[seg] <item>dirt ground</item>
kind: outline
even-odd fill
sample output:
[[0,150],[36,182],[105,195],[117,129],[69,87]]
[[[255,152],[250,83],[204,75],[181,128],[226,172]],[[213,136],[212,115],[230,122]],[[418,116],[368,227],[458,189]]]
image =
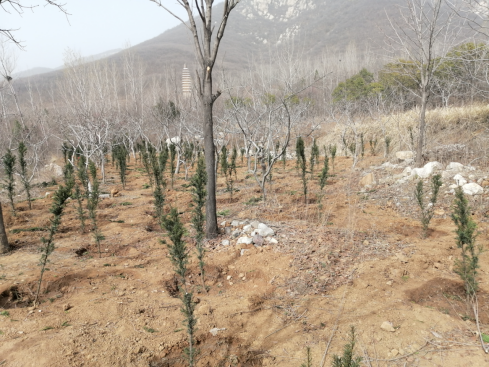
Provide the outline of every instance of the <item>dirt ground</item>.
[[[219,177],[218,200],[219,222],[259,220],[274,229],[278,244],[262,246],[236,245],[236,240],[224,234],[206,244],[206,283],[210,288],[207,295],[201,286],[190,225],[191,195],[182,174],[178,175],[173,190],[167,187],[166,206],[177,206],[188,229],[187,241],[193,256],[188,283],[192,285],[197,303],[199,360],[196,366],[300,366],[305,360],[307,346],[311,350],[314,366],[330,366],[333,355],[342,353],[351,325],[355,326],[358,338],[354,353],[363,357],[364,366],[488,366],[489,357],[481,348],[473,311],[466,305],[463,285],[452,269],[459,252],[454,241],[454,226],[448,215],[439,215],[432,219],[430,236],[423,240],[417,213],[401,214],[383,201],[371,198],[360,192],[358,185],[361,170],[350,170],[351,159],[341,157],[336,159],[333,175],[321,194],[317,180],[318,168],[309,183],[309,204],[304,204],[301,180],[295,169],[295,161],[289,161],[285,169],[277,162],[267,202],[260,201],[260,192],[253,177],[240,162],[233,203],[229,198],[223,178]],[[49,226],[51,199],[43,196],[56,188],[37,189],[33,209],[29,210],[25,201],[17,202],[18,214],[14,218],[5,204],[6,225],[13,251],[0,258],[0,366],[16,367],[43,366],[184,366],[183,351],[187,342],[179,300],[175,294],[174,277],[166,246],[160,240],[165,238],[154,217],[153,199],[148,177],[132,159],[126,189],[121,191],[121,196],[102,200],[98,216],[104,239],[100,258],[90,232],[81,233],[73,200],[68,205],[42,285],[42,302],[37,308],[31,307],[39,275],[40,237],[47,232],[25,230]],[[479,313],[482,332],[489,334],[489,258],[483,253],[480,272]],[[478,241],[487,247],[488,225],[481,213],[474,212],[480,233]],[[104,192],[120,186],[116,171],[110,166]],[[369,157],[360,163],[360,168],[382,163],[381,157]],[[392,331],[381,329],[383,322],[392,323]],[[214,328],[220,329],[214,337],[209,331]],[[230,246],[220,244],[225,239],[230,239]]]

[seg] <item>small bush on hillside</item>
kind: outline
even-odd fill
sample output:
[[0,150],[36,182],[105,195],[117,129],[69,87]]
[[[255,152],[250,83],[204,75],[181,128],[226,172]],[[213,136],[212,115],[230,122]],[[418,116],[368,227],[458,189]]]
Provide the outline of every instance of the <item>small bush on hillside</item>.
[[420,218],[423,229],[423,236],[425,239],[428,235],[428,230],[429,224],[434,214],[434,208],[437,201],[439,190],[442,185],[441,175],[433,175],[431,182],[431,187],[432,191],[430,200],[428,204],[425,204],[424,199],[425,192],[423,186],[423,181],[421,180],[417,183],[415,191],[415,197],[421,212],[420,213]]
[[344,347],[343,356],[333,355],[333,360],[332,367],[360,367],[360,364],[363,359],[363,357],[355,356],[354,352],[354,348],[356,343],[355,326],[351,326],[349,337],[349,342]]
[[479,267],[479,256],[483,250],[482,245],[476,246],[475,242],[477,235],[476,231],[477,225],[472,219],[470,208],[467,200],[463,192],[462,188],[456,188],[453,212],[451,216],[457,228],[456,232],[457,236],[457,246],[461,251],[462,258],[456,260],[454,270],[461,278],[464,282],[465,289],[468,296],[474,295],[478,291],[477,270]]
[[15,185],[15,181],[14,177],[15,169],[16,157],[12,153],[11,149],[8,149],[6,154],[2,157],[2,161],[6,177],[6,185],[4,185],[7,191],[8,196],[12,210],[14,217],[16,214],[14,203]]

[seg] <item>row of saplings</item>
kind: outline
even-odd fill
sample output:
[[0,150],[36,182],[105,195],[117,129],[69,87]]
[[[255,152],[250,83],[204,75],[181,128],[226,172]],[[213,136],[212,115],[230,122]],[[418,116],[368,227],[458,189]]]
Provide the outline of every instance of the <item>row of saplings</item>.
[[[168,247],[170,258],[179,281],[180,296],[189,345],[185,354],[190,366],[195,366],[198,351],[195,346],[196,319],[194,314],[195,306],[192,293],[185,281],[188,271],[187,266],[190,254],[183,237],[185,230],[176,209],[172,208],[168,214],[164,214],[164,188],[166,184],[163,176],[167,162],[170,161],[170,172],[174,173],[175,169],[174,163],[176,154],[175,147],[171,146],[158,155],[154,149],[141,145],[139,150],[141,161],[149,175],[155,201],[155,214],[162,228],[167,231],[171,243],[162,240]],[[87,161],[83,155],[77,155],[76,168],[67,160],[64,169],[64,185],[60,185],[54,194],[50,211],[53,215],[47,237],[41,237],[41,270],[34,305],[38,304],[43,275],[50,255],[55,249],[53,238],[59,227],[64,208],[69,198],[75,199],[82,232],[86,231],[85,220],[90,219],[92,223],[92,232],[101,257],[100,243],[104,238],[98,227],[96,213],[99,200],[99,184],[96,165],[91,161]],[[461,188],[456,190],[452,219],[457,227],[457,246],[462,250],[462,259],[456,260],[455,271],[463,280],[468,298],[474,302],[478,288],[477,273],[479,256],[482,251],[482,246],[475,243],[477,232],[475,223],[472,219],[470,208]],[[203,210],[207,194],[205,189],[207,180],[203,155],[198,154],[196,173],[190,179],[193,200],[192,225],[195,231],[196,250],[203,289],[207,292],[208,288],[205,284],[204,256],[205,252],[203,245],[205,216]],[[434,214],[434,210],[440,188],[442,184],[440,175],[434,175],[431,181],[431,195],[429,203],[425,205],[424,198],[425,194],[422,180],[416,185],[415,196],[421,210],[421,220],[424,238],[428,235],[428,225]],[[354,356],[355,331],[352,327],[350,334],[350,341],[346,346],[342,357],[334,356],[333,367],[359,366],[362,358]],[[13,177],[16,159],[9,150],[2,158],[7,178],[6,186],[14,213],[15,209],[13,202],[14,182]],[[128,153],[122,144],[113,148],[112,159],[119,171],[122,184],[125,185]],[[303,139],[298,139],[296,144],[297,164],[302,174],[305,196],[307,195],[306,176],[306,162]],[[21,143],[18,150],[21,178],[26,176],[25,147]],[[221,158],[221,167],[232,172],[235,167],[236,156],[233,152],[230,163]],[[328,169],[328,158],[327,153],[321,178],[321,190],[324,186]],[[22,178],[30,206],[30,195],[28,181]],[[311,152],[311,166],[315,155],[319,155],[314,143]],[[312,366],[310,350],[308,350],[305,366]],[[334,146],[329,148],[333,160],[335,153]]]

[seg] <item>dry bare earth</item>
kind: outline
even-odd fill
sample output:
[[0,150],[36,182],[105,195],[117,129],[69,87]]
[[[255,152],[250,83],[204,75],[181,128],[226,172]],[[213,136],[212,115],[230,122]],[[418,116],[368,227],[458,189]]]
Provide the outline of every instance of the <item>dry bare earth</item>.
[[[325,365],[330,366],[332,353],[341,353],[350,325],[355,325],[359,334],[358,353],[371,360],[371,366],[483,366],[489,363],[477,340],[472,315],[465,305],[463,289],[452,269],[453,260],[458,254],[454,241],[454,226],[448,218],[435,218],[432,223],[434,230],[426,241],[420,239],[421,228],[413,213],[403,216],[380,200],[366,200],[357,187],[360,171],[350,171],[351,159],[337,157],[335,177],[331,177],[320,204],[316,179],[310,181],[311,203],[303,204],[300,179],[291,160],[285,169],[277,165],[269,202],[252,204],[251,198],[260,196],[252,177],[241,167],[238,171],[234,204],[229,202],[223,179],[219,179],[218,208],[226,214],[221,221],[259,219],[274,229],[279,244],[260,248],[235,244],[235,238],[228,247],[220,245],[226,235],[207,244],[207,283],[211,287],[209,294],[201,293],[196,261],[191,262],[192,274],[187,281],[194,285],[198,318],[199,366],[299,366],[304,360],[306,347],[311,346],[315,366],[319,364],[331,339]],[[8,233],[15,251],[0,258],[0,307],[0,366],[183,366],[182,351],[186,344],[179,299],[173,297],[173,275],[166,247],[158,241],[164,237],[153,217],[151,189],[144,189],[147,178],[132,161],[128,187],[120,197],[103,200],[99,214],[101,230],[105,236],[102,258],[98,258],[90,233],[80,234],[73,203],[69,203],[43,285],[42,304],[36,309],[30,308],[39,271],[39,232]],[[6,218],[8,229],[17,229],[48,226],[50,199],[37,199],[30,212],[25,202],[19,203],[19,216]],[[167,190],[167,204],[177,206],[185,223],[190,221],[190,194],[180,176],[173,190]],[[483,331],[489,334],[487,255],[482,255],[480,310]],[[487,223],[476,213],[481,231],[479,241],[487,243]],[[105,192],[118,185],[115,172],[110,171]],[[359,165],[363,167],[383,163],[378,157],[369,157]],[[386,321],[391,322],[395,331],[385,331],[379,326]],[[213,328],[221,329],[215,337],[208,332]],[[89,250],[79,257],[75,251],[84,248]],[[241,248],[250,249],[241,256]]]

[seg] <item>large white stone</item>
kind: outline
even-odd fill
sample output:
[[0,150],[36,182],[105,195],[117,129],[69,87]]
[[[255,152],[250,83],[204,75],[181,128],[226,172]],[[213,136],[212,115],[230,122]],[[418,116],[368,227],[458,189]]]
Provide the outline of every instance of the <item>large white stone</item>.
[[443,165],[441,163],[434,161],[436,162],[428,162],[424,167],[420,168],[414,168],[412,171],[412,175],[416,175],[421,178],[427,178],[432,175],[435,170],[439,170],[443,169]]
[[399,151],[397,152],[396,153],[396,157],[401,160],[404,160],[413,159],[414,155],[415,154],[411,151]]
[[461,175],[460,174],[456,174],[453,178],[458,186],[462,186],[466,184],[467,184],[467,180]]
[[252,238],[248,237],[241,237],[237,240],[237,244],[245,244],[247,245],[253,243]]
[[262,228],[257,230],[257,234],[258,234],[263,237],[273,236],[275,234],[274,230],[268,227],[264,228]]
[[464,167],[463,164],[456,162],[452,162],[447,165],[446,169],[452,171],[459,172],[463,171]]
[[479,185],[476,183],[468,183],[462,186],[462,188],[463,192],[468,195],[479,195],[483,193],[483,188]]

